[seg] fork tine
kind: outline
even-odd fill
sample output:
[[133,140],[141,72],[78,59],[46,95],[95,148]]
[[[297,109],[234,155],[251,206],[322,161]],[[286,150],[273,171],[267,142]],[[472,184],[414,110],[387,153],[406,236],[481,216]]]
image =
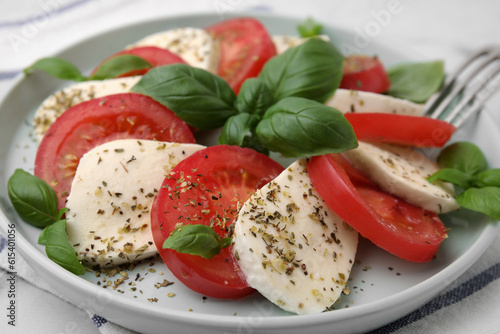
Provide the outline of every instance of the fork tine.
[[[486,101],[497,91],[500,86],[499,82],[491,84],[493,80],[500,72],[500,65],[495,66],[485,78],[481,80],[480,84],[475,87],[476,88],[462,98],[459,102],[443,120],[458,127],[464,123],[469,117],[479,111]],[[489,89],[485,89],[488,85]]]
[[[496,59],[499,59],[500,54],[492,52],[499,50],[493,47],[487,47],[477,52],[462,63],[453,73],[448,76],[439,92],[435,94],[429,99],[424,107],[425,114],[430,115],[431,118],[440,118],[452,101],[460,94],[464,91],[466,85],[471,82],[474,77]],[[465,72],[472,64],[476,66],[472,72],[464,79],[457,84],[457,80],[461,74]],[[478,59],[485,57],[480,63]]]

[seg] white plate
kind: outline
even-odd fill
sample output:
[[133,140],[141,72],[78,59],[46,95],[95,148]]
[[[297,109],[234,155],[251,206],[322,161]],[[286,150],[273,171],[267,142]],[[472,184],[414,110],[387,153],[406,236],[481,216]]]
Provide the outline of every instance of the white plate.
[[[361,242],[349,284],[351,293],[343,298],[334,311],[319,314],[298,316],[286,313],[267,301],[257,293],[243,300],[235,301],[206,298],[189,290],[176,280],[160,260],[149,261],[128,272],[128,278],[114,290],[115,282],[122,277],[119,273],[113,277],[98,277],[90,272],[81,277],[69,273],[48,259],[37,241],[40,230],[21,221],[11,207],[6,188],[7,180],[17,167],[32,172],[36,146],[31,134],[31,120],[38,105],[49,94],[62,86],[61,81],[37,73],[26,78],[21,78],[0,106],[0,208],[0,226],[5,232],[10,221],[16,224],[16,246],[20,253],[35,270],[71,302],[126,327],[145,333],[192,333],[201,331],[205,333],[235,332],[252,333],[305,333],[360,332],[374,329],[397,319],[421,306],[464,272],[484,251],[495,237],[498,227],[481,216],[464,212],[445,218],[446,225],[451,228],[448,239],[444,241],[435,260],[425,264],[416,264],[401,260],[379,249],[366,241]],[[205,27],[220,20],[217,15],[208,14],[168,18],[138,24],[103,33],[72,46],[58,55],[88,71],[103,58],[148,34],[176,27],[189,26]],[[476,142],[488,155],[492,166],[500,166],[500,158],[496,153],[500,140],[498,127],[484,111],[480,117],[459,131],[455,139],[467,139]],[[398,51],[396,45],[372,41],[362,52],[379,56],[386,65],[412,58],[411,54]],[[273,34],[296,34],[297,20],[273,15],[257,15]],[[341,47],[357,46],[353,33],[326,26],[324,31]],[[176,283],[166,287],[154,287],[165,279]],[[174,297],[167,297],[168,292],[176,293]],[[103,288],[110,280],[113,285]],[[157,301],[147,300],[156,297]]]

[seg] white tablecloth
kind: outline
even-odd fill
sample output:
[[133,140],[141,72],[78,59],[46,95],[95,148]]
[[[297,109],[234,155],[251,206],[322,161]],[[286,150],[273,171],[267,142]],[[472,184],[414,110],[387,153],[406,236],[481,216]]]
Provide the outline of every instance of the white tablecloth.
[[[392,39],[402,48],[410,48],[430,59],[445,59],[447,69],[451,69],[468,54],[487,44],[500,43],[500,2],[494,0],[472,1],[463,0],[451,1],[372,0],[352,1],[325,0],[291,1],[217,0],[206,1],[196,0],[27,0],[7,1],[0,1],[0,99],[4,96],[21,70],[38,58],[51,55],[74,42],[108,29],[125,25],[138,21],[179,13],[241,11],[268,11],[303,18],[311,16],[319,21],[333,24],[356,31],[377,27],[372,33],[371,39]],[[500,333],[500,236],[474,265],[445,291],[422,308],[402,319],[381,329],[378,333]],[[8,326],[5,309],[9,286],[7,272],[0,268],[0,333],[127,333],[127,330],[77,308],[49,292],[47,284],[39,280],[34,272],[18,257],[16,265],[18,269],[16,302],[18,308],[16,327]],[[500,108],[500,98],[495,98],[488,103],[490,111]],[[5,245],[0,243],[0,265],[5,262]],[[500,116],[493,115],[500,123]]]

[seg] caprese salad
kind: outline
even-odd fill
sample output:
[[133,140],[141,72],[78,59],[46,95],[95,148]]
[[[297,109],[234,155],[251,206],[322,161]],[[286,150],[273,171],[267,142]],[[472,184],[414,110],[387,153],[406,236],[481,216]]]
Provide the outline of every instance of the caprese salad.
[[[462,207],[480,211],[496,219],[500,218],[498,199],[500,179],[497,169],[490,169],[482,152],[472,143],[461,142],[448,145],[435,162],[413,148],[444,147],[457,129],[451,124],[422,116],[422,103],[439,88],[444,75],[442,62],[403,64],[388,69],[373,55],[342,55],[325,35],[317,34],[321,27],[308,21],[303,36],[271,36],[258,20],[246,17],[224,21],[206,28],[179,28],[146,36],[99,63],[89,76],[84,76],[75,66],[60,58],[43,58],[25,71],[44,70],[60,78],[78,81],[49,96],[37,111],[32,124],[39,143],[33,175],[18,169],[9,180],[9,197],[21,218],[43,230],[38,241],[46,246],[47,256],[75,274],[82,274],[86,267],[108,267],[131,263],[159,254],[173,274],[189,288],[209,297],[236,299],[258,291],[281,308],[299,314],[313,313],[331,309],[346,288],[360,235],[398,257],[418,263],[432,261],[448,230],[438,216]],[[196,135],[212,128],[220,131],[217,145],[196,144]]]

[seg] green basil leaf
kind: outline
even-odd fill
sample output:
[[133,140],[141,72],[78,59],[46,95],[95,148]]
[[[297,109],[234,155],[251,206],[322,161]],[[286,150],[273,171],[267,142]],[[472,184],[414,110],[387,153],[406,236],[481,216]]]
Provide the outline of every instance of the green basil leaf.
[[475,211],[483,213],[497,220],[500,219],[500,187],[485,187],[483,188],[470,188],[465,191],[458,196],[457,197],[457,202],[463,207]]
[[487,187],[489,186],[500,187],[500,168],[494,168],[496,169],[492,169],[486,170],[475,175],[475,186],[478,187]]
[[431,183],[440,180],[440,181],[449,182],[459,186],[464,189],[469,188],[473,182],[473,177],[459,170],[450,168],[445,168],[439,170],[435,173],[426,179]]
[[298,30],[301,37],[306,38],[316,36],[321,34],[323,27],[322,25],[311,18],[308,18],[298,26]]
[[91,77],[90,79],[95,80],[101,80],[120,77],[119,76],[134,70],[138,70],[150,68],[153,66],[148,61],[141,57],[135,55],[129,54],[124,54],[110,58],[101,64]]
[[56,78],[65,80],[82,81],[86,80],[77,67],[71,63],[61,58],[55,57],[49,57],[40,59],[30,66],[24,69],[24,74],[30,74],[35,70],[39,70],[43,71]]
[[423,103],[433,94],[439,90],[442,84],[444,77],[444,61],[434,61],[432,62],[406,63],[393,66],[387,70],[391,82],[391,86],[387,93],[392,96],[413,101],[417,103]]
[[459,170],[471,176],[488,168],[488,162],[483,152],[473,143],[463,141],[461,142],[457,142],[450,145],[443,149],[437,159],[438,165],[442,168],[450,168]]
[[339,86],[342,76],[344,58],[338,50],[330,43],[318,38],[312,38],[297,47],[291,48],[282,54],[274,57],[269,60],[263,68],[258,77],[264,81],[269,88],[274,91],[274,100],[278,101],[283,98],[292,96],[305,98],[317,101],[323,103],[330,97]]
[[258,122],[258,118],[254,115],[246,113],[242,113],[230,117],[225,123],[220,136],[218,140],[219,144],[236,145],[241,146],[243,143],[245,137],[255,126]]
[[331,153],[337,153],[357,147],[358,143],[352,127],[341,112],[318,102],[296,97],[290,97],[281,100],[270,108],[268,110],[261,121],[257,126],[256,131],[257,139],[266,147],[273,151],[279,152],[287,157],[296,157],[317,155]]
[[68,239],[66,232],[66,220],[60,220],[45,228],[42,235],[43,241],[45,241],[45,251],[49,259],[53,261],[69,271],[77,275],[82,275],[86,270],[77,258],[73,248]]
[[275,103],[272,91],[258,78],[251,78],[244,81],[238,94],[235,105],[239,113],[248,113],[257,115],[261,117],[271,105]]
[[234,107],[236,96],[230,86],[221,78],[207,71],[184,64],[172,64],[151,69],[143,77],[131,90],[149,96],[166,106],[187,123],[198,129],[212,129],[221,127],[229,117],[237,113]]
[[185,225],[175,229],[165,241],[162,248],[165,248],[173,249],[180,253],[184,253],[201,256],[206,259],[210,259],[216,255],[219,254],[221,249],[230,245],[224,237],[222,245],[219,236],[211,227],[199,224],[195,224],[193,225]]
[[242,147],[245,147],[250,148],[260,153],[267,155],[271,154],[270,153],[269,149],[264,146],[252,135],[253,136],[247,135],[249,136],[245,136],[243,140]]
[[49,225],[58,220],[58,202],[57,197],[54,191],[46,182],[35,176],[20,169],[16,169],[12,176],[8,179],[8,191],[9,197],[14,208],[21,218],[30,224],[39,227],[44,227]]

